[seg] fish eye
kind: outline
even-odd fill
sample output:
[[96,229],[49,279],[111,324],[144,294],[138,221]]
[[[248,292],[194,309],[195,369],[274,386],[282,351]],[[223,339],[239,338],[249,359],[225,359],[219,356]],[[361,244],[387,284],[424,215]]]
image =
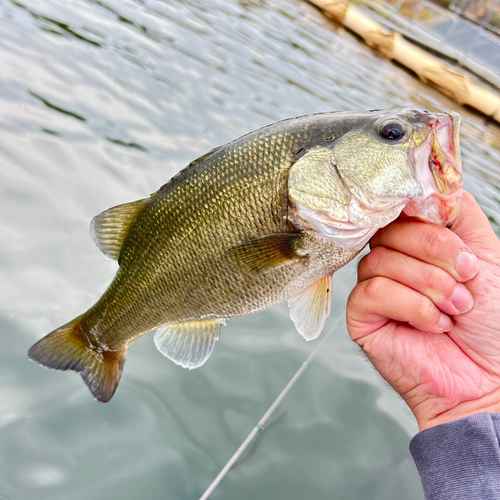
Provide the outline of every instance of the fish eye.
[[403,138],[405,134],[405,130],[402,124],[396,122],[392,122],[394,123],[389,123],[382,128],[379,133],[381,137],[387,140],[391,141],[395,141],[399,140]]

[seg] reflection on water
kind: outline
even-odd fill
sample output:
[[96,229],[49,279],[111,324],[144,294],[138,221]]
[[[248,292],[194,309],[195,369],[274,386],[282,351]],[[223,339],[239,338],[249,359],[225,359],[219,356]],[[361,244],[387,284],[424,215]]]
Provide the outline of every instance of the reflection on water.
[[[27,360],[26,350],[39,338],[89,307],[107,286],[117,265],[104,259],[89,237],[89,220],[103,209],[150,194],[193,158],[244,133],[279,119],[313,112],[415,105],[433,110],[454,109],[463,115],[462,142],[466,187],[476,195],[500,235],[500,128],[482,117],[460,107],[368,49],[343,30],[331,24],[306,3],[281,0],[195,0],[1,1],[0,17],[0,205],[0,498],[43,500],[198,498],[313,348],[294,331],[285,306],[229,323],[209,362],[201,370],[183,371],[156,352],[150,335],[139,340],[131,350],[119,390],[109,405],[94,403],[78,376],[45,370]],[[325,350],[300,380],[278,411],[288,414],[271,427],[249,457],[232,472],[217,491],[217,498],[422,499],[419,481],[406,448],[416,426],[402,404],[376,377],[371,367],[340,329],[332,335]],[[332,318],[340,314],[354,281],[354,264],[336,273]]]

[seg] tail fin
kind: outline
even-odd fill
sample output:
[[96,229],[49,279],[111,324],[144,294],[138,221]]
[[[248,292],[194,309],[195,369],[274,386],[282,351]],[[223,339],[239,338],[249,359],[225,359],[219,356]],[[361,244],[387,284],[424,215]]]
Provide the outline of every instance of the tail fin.
[[127,349],[119,351],[109,351],[99,350],[90,343],[80,327],[83,315],[49,334],[34,345],[28,352],[28,357],[46,367],[59,370],[73,370],[80,374],[95,398],[100,401],[105,402],[109,401],[113,395],[118,385],[125,360]]

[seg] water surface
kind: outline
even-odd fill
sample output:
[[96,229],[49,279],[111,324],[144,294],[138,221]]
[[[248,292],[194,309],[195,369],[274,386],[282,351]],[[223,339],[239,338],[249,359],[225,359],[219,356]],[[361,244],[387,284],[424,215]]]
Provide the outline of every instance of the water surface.
[[[315,112],[415,105],[432,110],[453,109],[463,115],[462,142],[466,187],[476,195],[498,234],[500,217],[500,128],[424,85],[406,71],[385,60],[303,2],[279,0],[120,1],[0,0],[0,325],[0,499],[20,500],[195,499],[199,497],[314,347],[295,332],[285,304],[254,316],[229,321],[208,363],[201,370],[183,371],[155,350],[151,334],[142,338],[131,347],[120,387],[109,405],[95,402],[77,374],[45,370],[27,360],[26,351],[37,339],[83,312],[101,295],[116,271],[116,263],[105,260],[89,237],[89,220],[106,208],[149,195],[191,160],[213,148],[258,127],[288,117]],[[330,336],[324,349],[275,414],[249,455],[233,470],[214,495],[214,499],[289,499],[384,500],[389,498],[422,499],[419,480],[408,451],[408,441],[418,428],[405,406],[380,379],[341,327]],[[355,262],[335,274],[331,324],[342,311],[355,278]]]

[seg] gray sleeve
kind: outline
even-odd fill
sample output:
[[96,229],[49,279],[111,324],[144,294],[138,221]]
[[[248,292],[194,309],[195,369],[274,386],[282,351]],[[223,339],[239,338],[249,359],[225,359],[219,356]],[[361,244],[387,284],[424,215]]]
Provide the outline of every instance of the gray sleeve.
[[500,500],[500,413],[479,413],[468,417],[427,429],[417,434],[410,442],[410,451],[416,464],[422,483],[426,500]]

